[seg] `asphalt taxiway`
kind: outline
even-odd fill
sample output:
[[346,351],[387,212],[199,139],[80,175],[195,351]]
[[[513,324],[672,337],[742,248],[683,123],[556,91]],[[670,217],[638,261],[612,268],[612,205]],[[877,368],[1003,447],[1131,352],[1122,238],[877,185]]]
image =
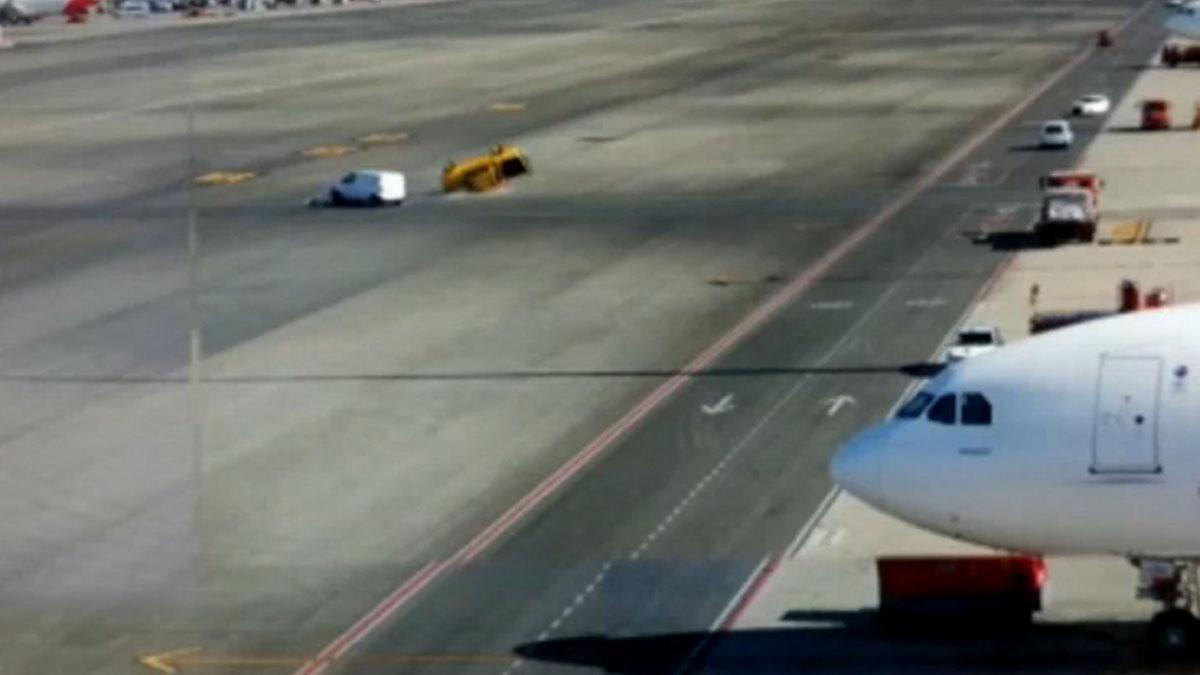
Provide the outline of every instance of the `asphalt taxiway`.
[[[829,490],[824,463],[839,439],[884,412],[907,383],[900,367],[925,360],[1009,253],[973,243],[962,231],[1029,221],[1036,175],[1073,157],[1029,149],[1039,121],[1060,115],[1073,96],[1099,88],[1117,96],[1162,37],[1153,16],[1137,18],[1110,52],[1083,54],[1095,30],[1120,23],[1138,3],[736,3],[700,1],[658,3],[462,2],[90,38],[13,50],[0,63],[0,150],[17,160],[0,167],[0,459],[5,548],[0,556],[0,670],[126,673],[135,654],[194,647],[231,671],[267,653],[297,667],[321,653],[340,657],[305,668],[372,673],[406,655],[487,655],[462,670],[557,670],[581,658],[552,658],[537,643],[584,635],[611,637],[709,628],[767,553],[786,548]],[[441,162],[511,140],[528,149],[536,171],[497,195],[446,198],[434,193]],[[302,206],[319,185],[358,165],[409,171],[414,197],[398,210],[331,212]],[[254,172],[254,180],[228,187],[193,187],[194,176],[215,170]],[[318,145],[347,145],[352,154],[315,160],[301,153]],[[991,124],[998,130],[958,157],[948,154]],[[374,132],[408,136],[380,146],[361,140]],[[677,653],[655,667],[679,668]]]

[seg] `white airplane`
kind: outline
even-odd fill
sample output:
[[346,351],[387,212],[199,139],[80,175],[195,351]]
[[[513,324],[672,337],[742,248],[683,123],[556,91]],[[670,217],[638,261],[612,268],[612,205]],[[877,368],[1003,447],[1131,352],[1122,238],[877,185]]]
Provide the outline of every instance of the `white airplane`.
[[98,4],[100,0],[0,0],[0,19],[8,23],[31,23],[46,16],[86,12],[93,6]]
[[1165,6],[1169,14],[1163,25],[1171,33],[1183,37],[1196,39],[1200,37],[1200,0],[1167,0]]
[[880,510],[935,532],[1000,549],[1045,554],[1109,554],[1130,558],[1141,570],[1140,594],[1165,605],[1152,622],[1150,634],[1155,646],[1167,654],[1181,654],[1200,644],[1200,623],[1190,610],[1198,600],[1194,574],[1200,557],[1200,304],[1117,315],[1039,335],[949,366],[896,411],[894,417],[852,438],[835,455],[830,466],[837,485]]

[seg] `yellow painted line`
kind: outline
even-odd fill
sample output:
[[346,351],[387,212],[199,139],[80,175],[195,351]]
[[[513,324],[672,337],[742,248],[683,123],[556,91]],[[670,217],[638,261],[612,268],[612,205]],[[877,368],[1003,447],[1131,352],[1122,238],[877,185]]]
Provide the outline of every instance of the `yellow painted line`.
[[1130,221],[1121,223],[1115,226],[1112,231],[1111,239],[1113,243],[1122,244],[1131,244],[1135,242],[1142,232],[1143,226],[1140,221]]
[[1139,221],[1140,229],[1135,239],[1135,243],[1144,243],[1149,237],[1152,221],[1146,220],[1144,221]]
[[195,178],[194,184],[204,186],[211,186],[232,185],[248,181],[257,176],[252,172],[235,172],[217,171],[204,174]]
[[301,155],[310,158],[328,158],[344,156],[357,151],[356,147],[341,145],[320,145],[301,151]]
[[524,111],[527,107],[525,103],[517,102],[497,102],[489,105],[487,109],[493,112],[504,113],[520,112]]
[[[284,655],[243,655],[204,653],[200,647],[187,648],[137,656],[136,661],[148,670],[168,675],[172,675],[186,669],[195,669],[203,667],[242,668],[268,668],[304,666],[322,663],[331,663],[337,659]],[[464,654],[447,653],[443,654],[364,654],[341,659],[358,663],[448,665],[476,663],[510,663],[513,659],[511,654]]]
[[358,137],[356,141],[363,145],[373,145],[394,144],[401,143],[409,139],[410,134],[403,132],[397,133],[373,133]]

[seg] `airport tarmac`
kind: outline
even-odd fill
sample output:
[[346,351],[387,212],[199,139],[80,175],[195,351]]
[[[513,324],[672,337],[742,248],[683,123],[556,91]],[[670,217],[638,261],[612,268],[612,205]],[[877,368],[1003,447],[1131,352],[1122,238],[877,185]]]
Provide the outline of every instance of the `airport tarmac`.
[[[774,560],[756,592],[712,651],[710,667],[737,662],[742,672],[841,672],[874,673],[905,671],[960,672],[964,663],[985,672],[1179,672],[1179,666],[1154,664],[1140,639],[1156,604],[1135,598],[1136,571],[1126,560],[1109,556],[1049,558],[1048,604],[1029,633],[1010,635],[944,635],[934,627],[897,637],[880,631],[872,610],[878,603],[874,559],[891,555],[932,555],[991,552],[920,530],[878,512],[849,495],[839,494],[795,550]],[[1138,79],[1083,157],[1080,166],[1096,171],[1107,182],[1101,198],[1102,228],[1097,243],[1021,251],[972,310],[969,321],[997,324],[1009,338],[1025,338],[1033,311],[1114,310],[1118,301],[1117,286],[1124,278],[1137,282],[1143,292],[1155,287],[1167,288],[1176,304],[1200,301],[1200,199],[1187,184],[1200,146],[1200,134],[1188,128],[1194,108],[1195,69],[1170,70],[1153,61]],[[1138,132],[1141,100],[1164,97],[1174,103],[1177,130],[1162,132]],[[1149,220],[1149,234],[1140,243],[1107,241],[1124,222]]]
[[[297,667],[322,652],[341,673],[397,668],[551,672],[571,668],[535,644],[583,635],[632,636],[707,629],[766,555],[786,547],[829,489],[824,463],[838,440],[884,412],[907,383],[899,368],[926,357],[1008,255],[970,243],[959,230],[1027,217],[1026,179],[1071,158],[1028,150],[1037,125],[1086,89],[1123,90],[1162,37],[1153,15],[1141,14],[1114,49],[1081,62],[1090,37],[1142,5],[1131,2],[882,3],[528,2],[463,2],[124,35],[15,49],[0,59],[0,150],[21,160],[0,167],[0,465],[3,477],[0,570],[0,672],[129,672],[134,655],[197,647],[207,669],[237,671],[265,653]],[[529,150],[536,171],[496,195],[445,198],[433,193],[442,161],[514,140]],[[410,171],[414,197],[399,210],[336,212],[302,206],[321,184],[359,165]],[[199,188],[190,180],[210,170],[255,172],[243,185]],[[314,160],[301,152],[319,145],[347,145],[351,154]],[[362,139],[373,133],[408,134],[380,146]],[[938,185],[913,201],[922,174]],[[443,662],[403,663],[406,654]]]

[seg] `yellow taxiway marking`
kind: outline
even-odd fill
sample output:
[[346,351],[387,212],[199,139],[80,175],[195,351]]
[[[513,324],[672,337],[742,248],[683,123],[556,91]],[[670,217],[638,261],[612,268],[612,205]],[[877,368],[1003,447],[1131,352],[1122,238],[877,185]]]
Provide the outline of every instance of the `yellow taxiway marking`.
[[207,186],[232,185],[248,181],[254,178],[256,174],[252,172],[239,172],[217,171],[204,174],[195,178],[194,181],[195,185]]
[[[303,666],[334,661],[334,658],[281,655],[243,655],[206,653],[199,647],[186,648],[136,656],[136,661],[148,670],[169,675],[177,673],[186,668],[214,667],[237,668],[259,668]],[[510,654],[363,654],[352,657],[341,657],[347,661],[352,660],[357,663],[446,665],[473,663],[509,663],[517,657]]]
[[356,147],[341,145],[320,145],[301,151],[301,155],[312,158],[327,158],[338,157],[350,154],[357,151]]
[[1148,235],[1150,228],[1150,223],[1147,221],[1129,221],[1120,223],[1113,228],[1112,232],[1111,241],[1117,244],[1132,244],[1141,243]]
[[492,112],[502,113],[523,112],[526,108],[526,104],[519,102],[497,102],[489,105],[488,110]]
[[410,136],[408,133],[402,132],[396,133],[373,133],[358,137],[356,141],[363,145],[372,145],[395,144],[405,142]]

